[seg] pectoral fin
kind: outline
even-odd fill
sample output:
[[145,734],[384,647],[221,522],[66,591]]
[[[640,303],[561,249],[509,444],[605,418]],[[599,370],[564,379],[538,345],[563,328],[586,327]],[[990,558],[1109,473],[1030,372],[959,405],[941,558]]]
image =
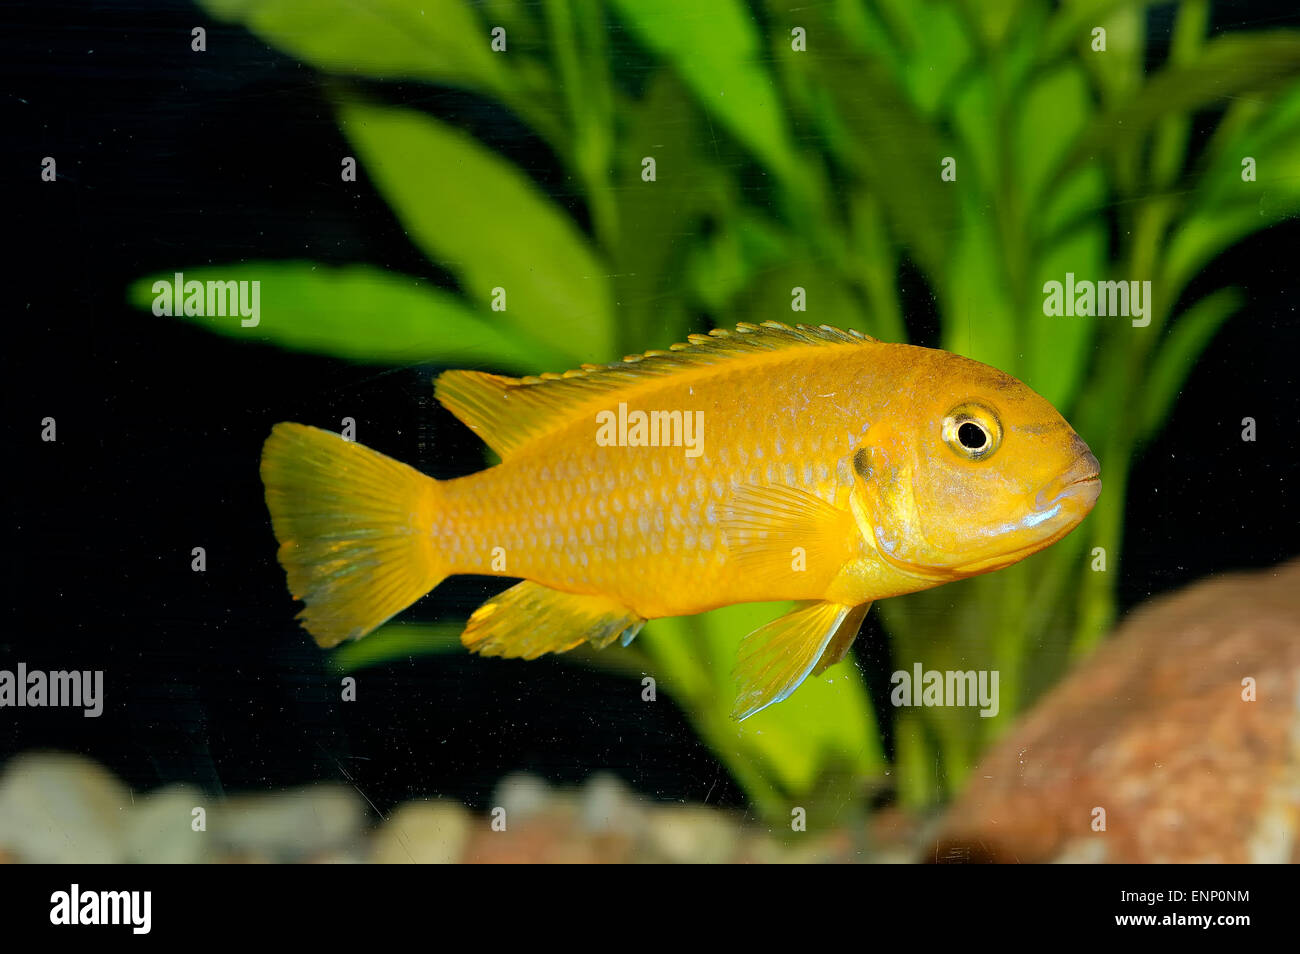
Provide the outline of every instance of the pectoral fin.
[[852,514],[800,489],[781,485],[742,485],[735,490],[722,520],[728,553],[741,569],[759,585],[778,587],[800,572],[812,574],[819,580],[828,582],[843,565],[853,558],[859,535]]
[[843,659],[857,636],[872,603],[868,602],[851,609],[840,624],[816,665],[811,675],[816,676]]
[[514,586],[480,606],[470,617],[461,639],[469,650],[481,655],[531,659],[550,652],[564,652],[586,641],[601,649],[622,635],[625,647],[641,628],[645,620],[617,601],[605,596],[569,594],[526,581]]
[[[839,637],[846,620],[862,608],[822,601],[807,603],[748,635],[741,643],[735,673],[735,679],[739,692],[731,714],[736,720],[743,720],[769,706],[786,698],[807,678],[831,650],[843,655],[852,639],[851,635]],[[856,636],[855,625],[851,629]]]

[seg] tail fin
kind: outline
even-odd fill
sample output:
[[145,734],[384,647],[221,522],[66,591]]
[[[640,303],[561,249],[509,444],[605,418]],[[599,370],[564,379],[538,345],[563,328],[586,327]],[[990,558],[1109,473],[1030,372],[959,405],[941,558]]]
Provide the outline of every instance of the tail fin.
[[401,463],[325,430],[287,422],[275,425],[263,449],[260,469],[275,534],[280,543],[278,557],[287,574],[291,594],[307,605],[298,616],[322,648],[364,636],[432,589],[447,573],[435,548],[431,530],[442,493],[436,481]]

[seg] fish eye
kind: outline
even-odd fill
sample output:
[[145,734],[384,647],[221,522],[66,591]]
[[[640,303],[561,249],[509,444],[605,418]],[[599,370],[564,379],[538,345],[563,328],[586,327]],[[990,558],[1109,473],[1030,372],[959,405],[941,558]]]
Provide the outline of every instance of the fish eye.
[[964,448],[976,452],[983,451],[989,440],[987,432],[979,425],[970,421],[965,421],[958,427],[957,438]]
[[989,407],[973,402],[966,402],[954,408],[943,419],[941,434],[944,440],[959,456],[972,461],[981,461],[992,455],[1000,444],[1002,436],[1002,429],[998,417]]

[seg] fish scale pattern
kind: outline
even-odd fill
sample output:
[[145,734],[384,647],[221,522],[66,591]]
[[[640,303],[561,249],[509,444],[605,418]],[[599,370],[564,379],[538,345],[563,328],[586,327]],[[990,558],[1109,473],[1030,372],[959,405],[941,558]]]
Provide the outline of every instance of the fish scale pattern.
[[[816,598],[809,575],[791,571],[788,593],[758,593],[729,554],[723,524],[735,487],[777,485],[805,490],[828,502],[843,504],[853,481],[851,459],[865,423],[866,402],[850,398],[869,358],[859,341],[838,355],[816,348],[765,354],[760,368],[716,366],[703,376],[658,378],[591,408],[615,411],[620,399],[633,410],[699,412],[702,428],[699,457],[688,456],[684,446],[599,446],[595,413],[584,415],[494,469],[446,483],[447,505],[434,532],[455,573],[490,570],[494,551],[505,572],[570,592],[607,594],[624,599],[644,615],[673,615],[743,600]],[[756,375],[780,370],[780,379],[755,392]]]

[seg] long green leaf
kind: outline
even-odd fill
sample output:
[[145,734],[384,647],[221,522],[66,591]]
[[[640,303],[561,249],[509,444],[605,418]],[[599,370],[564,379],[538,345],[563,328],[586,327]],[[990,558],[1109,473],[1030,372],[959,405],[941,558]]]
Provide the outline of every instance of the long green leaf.
[[267,42],[327,72],[382,78],[420,79],[490,91],[504,91],[508,81],[501,56],[491,51],[489,30],[466,0],[211,0],[197,0],[201,6],[218,19],[240,23]]
[[761,59],[762,43],[752,18],[740,0],[712,0],[703,4],[689,0],[612,0],[612,4],[629,28],[646,46],[672,64],[705,110],[788,184],[797,174],[796,161],[778,91]]
[[1021,374],[1022,351],[1018,339],[1022,327],[1008,289],[1003,269],[996,221],[978,193],[972,190],[961,194],[964,223],[947,263],[940,273],[939,295],[943,314],[942,347],[1014,374]]
[[1167,68],[1148,81],[1137,94],[1098,117],[1080,141],[1061,170],[1058,179],[1098,155],[1121,153],[1130,149],[1159,122],[1172,114],[1193,112],[1224,102],[1245,92],[1274,90],[1300,75],[1300,32],[1275,31],[1267,33],[1223,35],[1206,43],[1197,56],[1189,62]]
[[1198,301],[1173,323],[1153,362],[1142,392],[1139,431],[1144,439],[1150,439],[1163,423],[1189,374],[1223,323],[1242,306],[1245,298],[1238,289],[1226,287]]
[[429,624],[407,623],[390,623],[364,639],[348,642],[331,651],[329,657],[331,665],[340,672],[352,672],[413,656],[463,652],[460,636],[464,624],[439,623]]
[[[1255,122],[1234,131],[1230,138],[1215,145],[1217,150],[1187,198],[1187,211],[1166,244],[1161,284],[1165,294],[1176,297],[1199,270],[1220,253],[1247,236],[1300,213],[1300,86],[1273,102],[1266,111],[1257,115]],[[1244,181],[1242,162],[1246,157],[1254,161],[1255,179]]]
[[[695,234],[703,217],[713,209],[720,218],[732,210],[726,174],[700,151],[704,144],[699,131],[704,121],[692,106],[689,92],[672,71],[662,70],[652,79],[641,100],[627,105],[623,111],[624,132],[620,142],[614,181],[620,224],[617,243],[609,252],[614,269],[613,285],[618,303],[619,352],[628,353],[677,341],[688,332],[687,299],[681,292],[681,270],[689,255],[687,238]],[[643,179],[643,159],[654,158],[657,172],[653,181]],[[646,236],[681,236],[681,241],[646,241]]]
[[[419,362],[500,366],[532,372],[545,354],[533,340],[501,330],[488,317],[481,317],[459,297],[417,279],[362,265],[335,268],[310,262],[267,261],[181,269],[185,282],[222,282],[258,283],[259,323],[246,327],[239,316],[214,314],[186,316],[173,308],[171,320],[188,321],[225,336],[356,361],[396,364]],[[152,309],[161,292],[155,290],[155,284],[174,285],[174,271],[136,280],[128,290],[128,300],[141,308]]]
[[467,298],[488,310],[501,300],[496,289],[504,290],[505,310],[491,312],[500,329],[533,336],[560,353],[569,353],[587,362],[611,359],[612,317],[607,266],[598,258],[572,219],[545,196],[523,172],[465,133],[417,111],[347,101],[339,105],[340,124],[360,154],[364,168],[392,207],[415,244],[458,276]]
[[895,233],[930,277],[936,280],[946,266],[958,218],[955,183],[941,181],[941,162],[953,153],[939,129],[922,117],[896,82],[879,63],[854,60],[834,39],[826,39],[829,52],[808,67],[830,95],[846,135],[831,134],[832,140],[848,144],[848,151],[838,158],[853,169],[882,204]]

